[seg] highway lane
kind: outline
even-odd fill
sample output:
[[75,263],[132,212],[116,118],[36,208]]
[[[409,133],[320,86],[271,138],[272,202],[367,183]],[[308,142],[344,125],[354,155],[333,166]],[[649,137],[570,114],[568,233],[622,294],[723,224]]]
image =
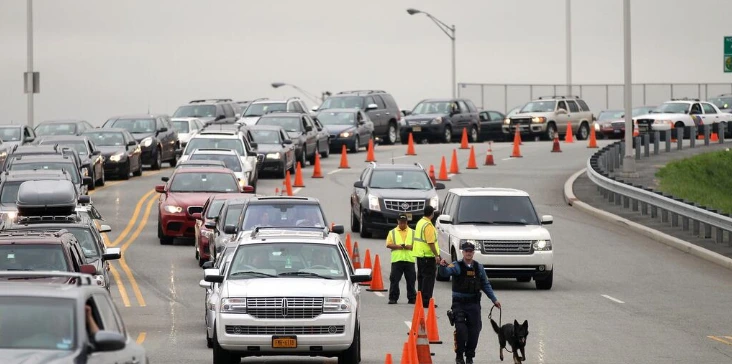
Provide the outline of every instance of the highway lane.
[[[511,143],[493,144],[496,167],[482,166],[487,144],[476,144],[477,170],[465,170],[468,151],[458,150],[461,172],[446,183],[447,187],[478,186],[513,187],[529,191],[540,214],[552,214],[556,222],[548,227],[554,240],[556,269],[554,286],[551,291],[536,291],[533,283],[519,283],[509,280],[495,280],[494,286],[506,312],[503,321],[516,319],[529,321],[527,360],[535,363],[702,362],[723,362],[732,357],[732,346],[706,336],[732,336],[732,317],[729,313],[732,279],[730,272],[650,240],[622,230],[566,206],[562,196],[562,186],[567,177],[584,166],[586,159],[593,151],[583,142],[562,145],[563,153],[550,153],[551,142],[525,142],[521,147],[522,158],[510,159]],[[126,292],[129,307],[123,304],[123,295],[116,285],[111,291],[123,314],[131,335],[139,338],[142,333],[151,361],[156,363],[211,362],[211,351],[205,347],[203,320],[203,290],[196,285],[203,276],[195,261],[192,245],[180,241],[174,246],[160,246],[156,237],[156,194],[151,194],[140,204],[135,225],[123,240],[117,238],[134,215],[136,203],[170,172],[165,170],[101,189],[93,195],[94,201],[114,230],[108,237],[125,247],[123,264],[114,263]],[[389,352],[399,360],[412,310],[403,297],[398,305],[386,305],[386,298],[371,292],[363,292],[362,331],[363,363],[383,363],[385,353]],[[348,196],[365,163],[366,153],[348,154],[349,169],[336,169],[341,155],[333,154],[322,163],[325,180],[311,180],[312,167],[303,169],[305,186],[297,194],[319,198],[329,218],[349,228]],[[416,145],[417,156],[404,157],[406,146],[376,146],[376,158],[379,163],[400,162],[434,164],[437,171],[442,155],[449,162],[452,150],[459,144],[445,145]],[[445,344],[432,346],[435,363],[452,363],[452,330],[443,312],[449,308],[449,283],[438,282],[435,290],[440,336]],[[499,362],[497,340],[487,320],[487,305],[484,299],[484,327],[478,351],[480,362]],[[388,253],[381,238],[363,240],[355,233],[353,240],[358,241],[362,256],[367,248],[381,257],[385,285],[389,274]],[[279,179],[260,179],[259,193],[269,194],[282,185]],[[249,358],[242,362],[289,363],[293,360]],[[336,363],[330,360],[304,358],[296,361],[306,363]],[[125,272],[124,265],[128,267],[136,285]]]

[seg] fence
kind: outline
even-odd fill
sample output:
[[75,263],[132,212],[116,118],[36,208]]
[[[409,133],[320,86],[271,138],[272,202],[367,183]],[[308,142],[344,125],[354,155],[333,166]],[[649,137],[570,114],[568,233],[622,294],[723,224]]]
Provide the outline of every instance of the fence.
[[[510,110],[540,96],[555,95],[577,95],[583,98],[596,115],[602,109],[623,109],[624,88],[623,84],[587,84],[573,85],[571,91],[567,93],[567,86],[559,84],[500,84],[458,83],[458,95],[472,100],[475,104],[483,109],[501,111],[505,113]],[[680,98],[687,97],[692,98],[707,99],[723,93],[732,93],[732,83],[645,83],[632,85],[632,92],[633,106],[654,106],[674,98]]]

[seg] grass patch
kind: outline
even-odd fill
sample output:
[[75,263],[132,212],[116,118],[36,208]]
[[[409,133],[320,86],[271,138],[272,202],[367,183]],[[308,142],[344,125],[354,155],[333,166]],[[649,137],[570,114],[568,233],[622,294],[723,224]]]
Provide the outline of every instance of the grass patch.
[[718,210],[724,213],[732,213],[732,151],[717,151],[703,154],[669,163],[657,172],[656,176],[659,180],[659,190],[685,200],[694,202],[707,207]]

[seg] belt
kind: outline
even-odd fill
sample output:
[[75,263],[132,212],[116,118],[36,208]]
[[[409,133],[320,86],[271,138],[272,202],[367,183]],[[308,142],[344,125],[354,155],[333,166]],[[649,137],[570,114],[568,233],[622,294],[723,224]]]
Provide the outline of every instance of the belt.
[[452,297],[453,302],[456,303],[479,303],[480,301],[480,295],[473,297]]

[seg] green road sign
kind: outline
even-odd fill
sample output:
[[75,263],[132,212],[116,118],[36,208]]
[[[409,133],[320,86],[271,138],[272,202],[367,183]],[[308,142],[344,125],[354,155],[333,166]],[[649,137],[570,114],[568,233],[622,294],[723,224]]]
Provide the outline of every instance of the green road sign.
[[724,72],[727,73],[732,73],[732,36],[725,36],[724,39]]

